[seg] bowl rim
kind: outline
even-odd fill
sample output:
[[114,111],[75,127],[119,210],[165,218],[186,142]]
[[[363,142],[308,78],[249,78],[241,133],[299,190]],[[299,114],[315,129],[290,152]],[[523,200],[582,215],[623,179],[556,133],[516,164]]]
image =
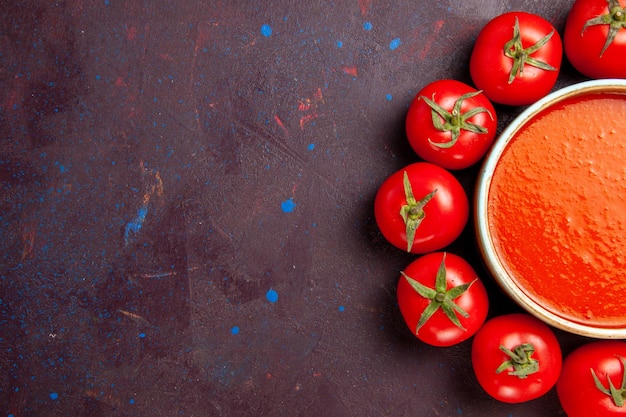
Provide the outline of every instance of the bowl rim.
[[626,79],[598,79],[572,84],[552,92],[526,108],[507,125],[498,136],[492,147],[485,158],[480,168],[474,194],[474,221],[476,238],[479,251],[485,265],[494,279],[509,297],[527,312],[554,327],[578,335],[600,339],[621,339],[626,338],[626,327],[597,327],[569,320],[550,311],[533,298],[525,293],[514,281],[502,263],[498,258],[487,222],[487,211],[489,196],[489,189],[495,168],[508,144],[523,127],[537,115],[563,100],[580,96],[598,93],[619,93],[626,94]]

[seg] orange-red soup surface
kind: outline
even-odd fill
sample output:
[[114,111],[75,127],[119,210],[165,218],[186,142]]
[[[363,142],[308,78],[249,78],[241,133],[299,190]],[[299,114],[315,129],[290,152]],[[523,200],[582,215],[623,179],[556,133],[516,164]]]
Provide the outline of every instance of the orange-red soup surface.
[[626,96],[618,94],[592,94],[568,99],[542,112],[516,133],[505,149],[495,169],[489,191],[488,224],[497,254],[517,285],[545,308],[564,318],[588,325],[607,327],[622,327],[626,325]]

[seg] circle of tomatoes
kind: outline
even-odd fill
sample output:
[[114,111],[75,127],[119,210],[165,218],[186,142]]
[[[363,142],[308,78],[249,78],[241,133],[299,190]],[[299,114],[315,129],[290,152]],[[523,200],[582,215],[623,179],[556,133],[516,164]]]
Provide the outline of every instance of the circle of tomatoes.
[[381,184],[375,197],[374,208],[376,222],[382,234],[391,244],[407,252],[421,254],[438,250],[452,243],[462,232],[467,223],[469,215],[469,201],[464,189],[458,180],[448,170],[428,162],[416,162],[392,174]]
[[533,400],[544,395],[556,385],[559,399],[569,417],[626,415],[626,343],[616,342],[590,343],[569,356],[564,365],[558,339],[547,324],[529,314],[506,314],[485,322],[489,305],[488,293],[471,265],[459,256],[438,251],[451,243],[460,235],[468,220],[469,204],[462,186],[448,170],[464,169],[476,163],[484,156],[495,139],[497,120],[493,103],[515,106],[529,105],[544,97],[554,88],[559,75],[564,49],[573,66],[581,73],[593,78],[626,78],[626,67],[621,63],[626,47],[626,0],[576,0],[567,18],[563,45],[559,34],[550,22],[537,15],[524,12],[505,13],[492,19],[478,34],[470,58],[470,76],[476,88],[455,80],[443,79],[428,84],[415,96],[409,107],[405,122],[407,140],[417,155],[426,162],[415,163],[391,175],[379,188],[375,201],[375,218],[383,236],[397,248],[422,255],[401,272],[397,287],[397,300],[404,321],[418,339],[434,346],[451,346],[472,338],[472,364],[477,381],[489,395],[502,402],[517,403]]
[[466,168],[478,162],[486,153],[495,138],[497,126],[496,112],[492,104],[483,93],[458,80],[445,79],[435,81],[423,87],[410,104],[406,118],[406,134],[409,142],[416,154],[426,161],[434,163],[448,169],[454,170]]
[[556,83],[560,69],[563,51],[560,35],[548,21],[537,15],[524,12],[508,12],[495,17],[484,26],[477,36],[470,58],[470,75],[475,85],[492,101],[499,104],[519,106],[531,104],[549,93]]
[[576,0],[573,5],[567,17],[563,37],[564,48],[566,56],[573,67],[586,76],[593,78],[626,78],[626,65],[624,65],[624,56],[626,56],[626,2],[615,0]]
[[416,337],[428,344],[435,346],[450,346],[460,343],[475,334],[484,322],[487,316],[489,303],[486,289],[471,265],[461,257],[452,253],[432,252],[416,259],[402,271],[397,287],[397,299],[400,311],[407,325]]
[[510,403],[519,403],[535,399],[547,393],[556,383],[560,375],[562,364],[562,355],[559,342],[550,327],[535,317],[526,314],[514,313],[494,317],[486,322],[476,334],[472,344],[472,363],[477,380],[486,392],[499,401]]
[[602,340],[588,343],[576,349],[565,358],[561,375],[556,386],[558,396],[562,406],[568,417],[599,417],[626,416],[625,400],[626,396],[626,343],[622,341],[608,340]]

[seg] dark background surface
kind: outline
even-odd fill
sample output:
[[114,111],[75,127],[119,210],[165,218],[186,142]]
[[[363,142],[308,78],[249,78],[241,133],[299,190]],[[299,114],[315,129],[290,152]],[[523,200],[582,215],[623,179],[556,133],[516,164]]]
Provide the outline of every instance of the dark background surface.
[[[524,417],[563,416],[555,392],[529,403],[514,406],[493,401],[476,383],[471,369],[469,341],[450,348],[434,348],[417,341],[403,322],[394,299],[399,272],[414,258],[392,247],[380,236],[373,218],[373,199],[378,186],[390,174],[417,159],[405,141],[403,124],[407,106],[420,87],[439,78],[454,78],[469,83],[468,61],[474,37],[493,16],[515,9],[542,14],[561,32],[571,1],[398,1],[364,0],[305,2],[285,1],[174,1],[70,0],[9,2],[2,7],[0,39],[0,226],[2,254],[0,269],[0,400],[2,416],[407,416]],[[481,267],[471,225],[448,250],[468,258],[486,281],[491,297],[491,316],[517,310]],[[478,167],[455,173],[471,195]],[[498,107],[501,130],[522,108]],[[559,87],[583,79],[564,63]],[[566,353],[585,340],[558,332]]]

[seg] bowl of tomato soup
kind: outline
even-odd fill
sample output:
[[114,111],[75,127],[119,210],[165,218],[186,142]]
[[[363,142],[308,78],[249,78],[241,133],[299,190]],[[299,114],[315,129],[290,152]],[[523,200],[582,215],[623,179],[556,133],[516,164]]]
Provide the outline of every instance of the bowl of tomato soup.
[[474,213],[478,246],[488,270],[506,293],[524,309],[553,326],[572,333],[595,338],[626,338],[626,80],[592,80],[572,85],[552,93],[527,108],[502,131],[482,165],[476,188]]

